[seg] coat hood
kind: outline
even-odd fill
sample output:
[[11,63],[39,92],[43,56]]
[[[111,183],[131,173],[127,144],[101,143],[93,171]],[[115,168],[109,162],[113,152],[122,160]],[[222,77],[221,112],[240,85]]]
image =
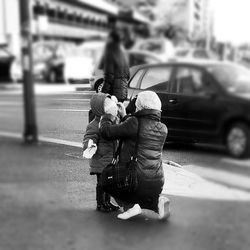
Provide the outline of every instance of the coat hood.
[[161,112],[160,110],[150,109],[144,109],[139,111],[135,113],[134,112],[134,116],[140,118],[144,117],[155,120],[160,121],[161,119]]
[[90,101],[90,105],[91,109],[94,114],[94,115],[99,117],[103,115],[105,113],[104,110],[104,102],[106,98],[110,96],[109,94],[101,93],[95,93],[92,97]]

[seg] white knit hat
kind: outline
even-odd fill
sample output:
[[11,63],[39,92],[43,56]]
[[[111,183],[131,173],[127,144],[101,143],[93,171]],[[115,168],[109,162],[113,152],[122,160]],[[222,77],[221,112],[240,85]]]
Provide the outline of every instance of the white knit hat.
[[161,106],[162,106],[161,102],[158,96],[155,92],[151,91],[143,91],[145,92],[140,92],[137,97],[136,103],[135,103],[137,110],[138,111],[144,109],[150,109],[161,110]]
[[107,114],[112,114],[113,116],[117,116],[118,109],[116,100],[118,100],[111,97],[110,99],[110,97],[106,97],[104,103],[104,112]]

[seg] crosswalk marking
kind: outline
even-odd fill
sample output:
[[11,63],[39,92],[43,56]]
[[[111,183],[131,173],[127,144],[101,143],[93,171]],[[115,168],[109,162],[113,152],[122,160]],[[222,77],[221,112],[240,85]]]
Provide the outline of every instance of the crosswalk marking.
[[82,109],[58,109],[54,108],[56,109],[54,109],[50,108],[45,110],[54,111],[71,112],[89,112],[89,109],[84,110]]

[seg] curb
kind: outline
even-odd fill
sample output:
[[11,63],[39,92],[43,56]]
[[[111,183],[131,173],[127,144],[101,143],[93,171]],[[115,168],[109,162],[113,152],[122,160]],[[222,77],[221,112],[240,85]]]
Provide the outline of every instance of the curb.
[[8,83],[10,84],[1,84],[0,82],[0,90],[18,90],[22,89],[22,84]]

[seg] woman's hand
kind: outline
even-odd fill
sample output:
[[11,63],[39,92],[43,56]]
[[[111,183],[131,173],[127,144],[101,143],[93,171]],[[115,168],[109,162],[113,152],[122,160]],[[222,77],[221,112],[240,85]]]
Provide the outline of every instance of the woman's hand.
[[126,110],[124,104],[120,102],[117,103],[118,109],[118,114],[122,119],[126,114]]

